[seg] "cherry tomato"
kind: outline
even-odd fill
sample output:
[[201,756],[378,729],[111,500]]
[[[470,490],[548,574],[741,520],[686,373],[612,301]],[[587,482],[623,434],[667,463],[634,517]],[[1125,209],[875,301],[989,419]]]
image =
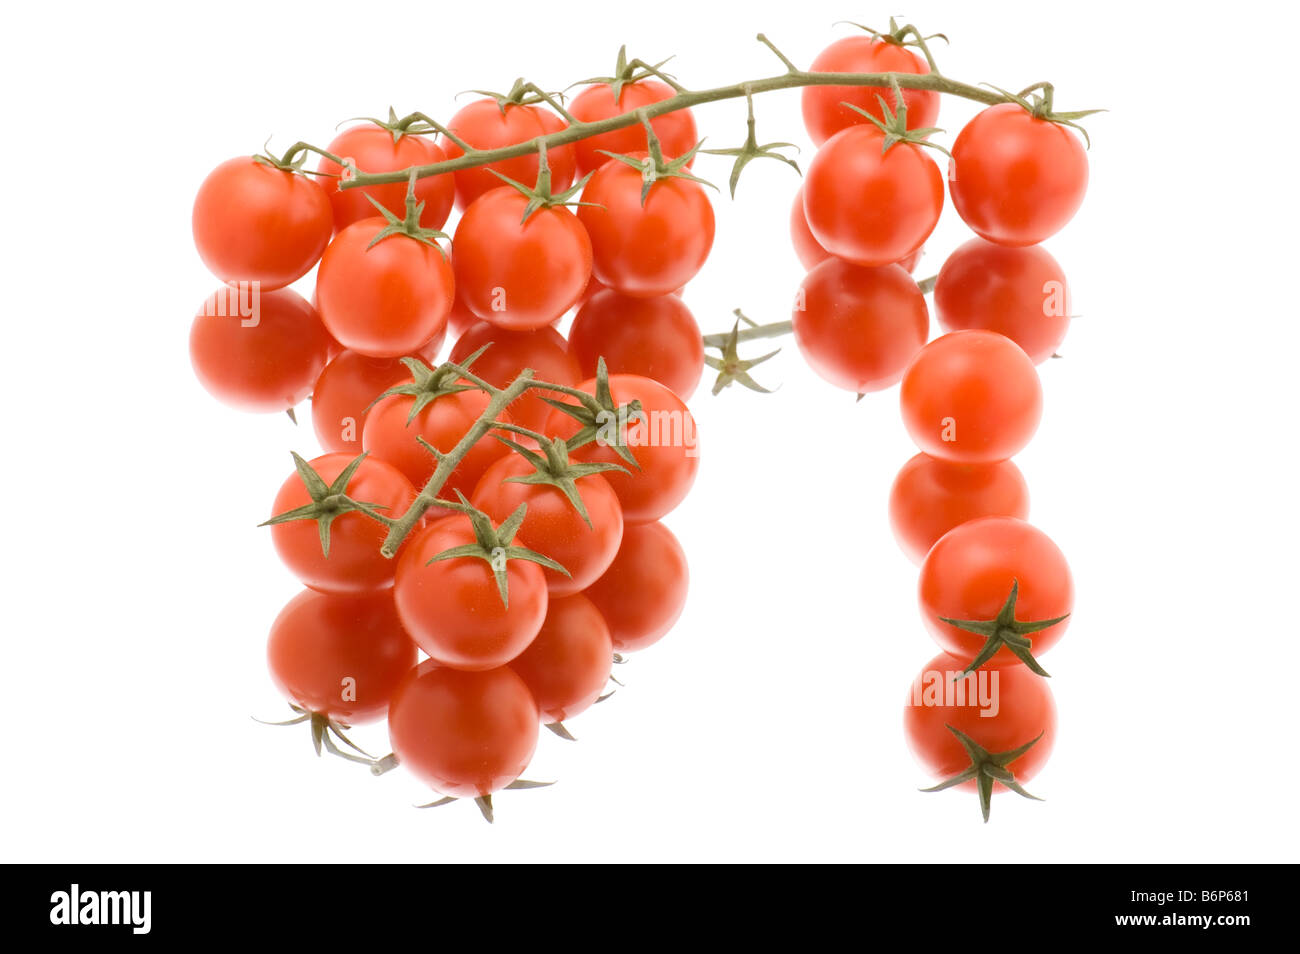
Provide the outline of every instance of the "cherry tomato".
[[[446,126],[462,140],[479,149],[494,149],[530,140],[564,128],[566,124],[558,117],[537,106],[513,104],[498,105],[494,99],[482,99],[469,104],[456,113]],[[521,156],[454,172],[457,205],[464,210],[478,197],[503,185],[502,180],[489,170],[494,170],[528,187],[535,186],[539,171],[538,154],[534,151]],[[551,170],[553,192],[562,192],[573,183],[576,158],[573,144],[548,150],[548,165]],[[449,139],[444,139],[441,146],[449,159],[464,155],[461,147]]]
[[[867,119],[844,104],[849,103],[884,121],[878,97],[883,98],[891,110],[896,109],[896,95],[890,87],[807,86],[802,90],[802,110],[805,127],[815,144],[819,146],[845,127],[869,123]],[[925,60],[900,44],[886,39],[867,36],[851,36],[835,41],[818,55],[810,67],[810,72],[859,73],[895,72],[927,75],[930,71]],[[909,130],[934,127],[938,115],[940,96],[936,91],[904,89],[902,93]]]
[[312,305],[291,290],[260,291],[249,287],[224,286],[206,299],[192,322],[189,340],[191,363],[202,386],[222,403],[249,412],[283,412],[299,404],[310,394],[314,382],[324,368],[332,342]]
[[685,605],[689,576],[685,553],[674,535],[661,522],[626,526],[618,553],[609,569],[584,592],[607,622],[614,649],[620,652],[632,652],[646,648],[661,639],[678,619]]
[[[395,563],[378,552],[388,532],[384,525],[361,512],[349,511],[335,517],[329,526],[329,555],[324,554],[316,520],[298,520],[272,525],[271,536],[278,555],[287,568],[312,589],[335,593],[357,593],[386,588],[393,584]],[[415,490],[401,472],[384,461],[367,457],[352,476],[345,491],[352,500],[374,506],[383,516],[401,516],[415,500]],[[285,480],[275,498],[272,517],[312,503],[311,496],[297,472]],[[355,458],[349,454],[326,454],[308,463],[330,485]]]
[[635,374],[659,381],[687,401],[695,391],[703,371],[704,355],[700,328],[688,307],[675,294],[650,298],[632,298],[607,288],[591,296],[578,311],[569,332],[569,350],[576,357],[583,375],[595,376],[598,358],[604,357],[609,372]]
[[674,292],[697,274],[707,258],[714,240],[715,220],[712,205],[700,184],[680,177],[665,177],[654,182],[642,203],[642,171],[617,160],[601,166],[584,187],[582,201],[589,204],[578,208],[578,217],[590,235],[593,254],[593,275],[608,287],[634,297],[657,297]]
[[[451,361],[460,362],[485,345],[490,347],[473,363],[472,372],[497,387],[504,388],[514,381],[525,368],[533,369],[537,380],[574,387],[584,378],[576,361],[569,353],[564,337],[552,327],[544,327],[531,331],[507,331],[490,323],[476,320],[462,335],[451,350]],[[556,392],[531,389],[510,405],[510,414],[515,423],[532,430],[542,430],[551,410],[542,397],[562,397]]]
[[390,705],[388,722],[391,745],[401,764],[425,784],[448,796],[469,798],[487,795],[508,785],[526,769],[535,749],[539,730],[538,709],[524,681],[508,667],[473,673],[438,667],[429,659],[412,669],[399,686]]
[[400,233],[371,244],[388,223],[377,217],[358,221],[340,231],[326,251],[317,275],[317,292],[323,322],[334,338],[347,348],[370,357],[400,357],[420,351],[435,338],[444,334],[455,291],[455,276],[444,250]]
[[[673,88],[658,80],[647,78],[624,84],[616,101],[612,85],[606,83],[589,86],[574,98],[569,108],[571,115],[582,122],[595,122],[638,109],[674,96]],[[647,138],[642,124],[636,123],[576,142],[578,174],[584,175],[597,169],[608,160],[607,152],[626,155],[649,150]],[[687,154],[697,143],[696,125],[690,111],[684,108],[651,119],[651,126],[660,142],[664,157],[669,160]]]
[[432,523],[405,545],[397,563],[394,596],[399,617],[418,646],[440,665],[464,671],[484,671],[503,665],[518,656],[536,636],[546,615],[548,595],[542,569],[538,564],[516,558],[506,561],[508,603],[503,603],[490,562],[476,557],[460,557],[430,562],[443,551],[476,542],[469,520],[459,513]]
[[528,199],[514,188],[508,186],[485,193],[466,210],[459,223],[454,240],[456,277],[465,305],[480,318],[506,330],[531,330],[543,327],[559,318],[580,299],[592,272],[592,246],[585,227],[570,210],[559,206],[539,209],[523,221]]
[[489,515],[495,524],[501,523],[522,504],[528,505],[517,539],[521,544],[556,561],[568,571],[568,576],[543,567],[547,588],[553,596],[566,596],[580,591],[593,582],[608,568],[618,550],[623,532],[623,515],[617,496],[603,476],[596,474],[578,478],[575,483],[590,520],[590,526],[561,490],[552,485],[523,483],[509,479],[533,475],[535,469],[521,456],[510,453],[488,468],[471,498],[474,505]]
[[382,718],[398,685],[417,661],[416,647],[400,624],[389,592],[356,596],[325,594],[307,588],[286,605],[272,625],[267,650],[271,676],[283,694],[297,706],[351,726]]
[[[398,358],[372,358],[345,350],[332,359],[318,377],[312,395],[312,424],[320,445],[328,451],[356,455],[363,450],[362,435],[365,421],[372,403],[387,390],[412,378],[409,370]],[[441,342],[437,341],[416,356],[430,365]]]
[[[985,644],[987,638],[943,622],[940,617],[957,620],[995,620],[1016,583],[1015,620],[1022,622],[1051,620],[1072,613],[1074,583],[1063,553],[1046,534],[1022,520],[1008,516],[988,516],[965,522],[938,539],[920,567],[919,597],[922,616],[933,638],[945,652],[967,661],[973,659]],[[1027,636],[1035,659],[1055,645],[1065,633],[1069,618]],[[1018,667],[1021,660],[1003,645],[986,665],[993,668]]]
[[831,258],[816,267],[805,276],[793,313],[793,332],[801,353],[817,373],[835,386],[859,393],[881,390],[897,383],[928,337],[929,317],[924,297],[916,283],[901,266],[891,265],[879,268],[864,268]]
[[[796,254],[806,271],[811,270],[831,256],[818,242],[809,229],[804,210],[804,194],[802,184],[797,191],[791,208],[789,225],[791,238]],[[924,249],[919,249],[898,263],[910,273],[914,272]]]
[[[391,172],[442,161],[448,157],[433,140],[417,135],[402,135],[395,143],[391,131],[370,122],[344,130],[327,147],[328,152],[346,159],[351,158],[360,172],[371,173]],[[340,190],[337,183],[343,167],[327,158],[322,158],[317,171],[330,175],[317,180],[325,190],[332,205],[335,228],[339,231],[355,222],[375,216],[378,212],[366,196],[371,196],[399,218],[405,218],[406,182]],[[455,182],[451,174],[444,174],[416,180],[415,197],[424,204],[419,223],[428,229],[441,229],[449,216],[455,196]]]
[[970,520],[991,515],[1002,515],[1026,519],[1029,509],[1028,487],[1018,467],[1010,460],[987,464],[950,463],[921,453],[908,460],[895,478],[889,497],[889,515],[894,534],[905,554],[915,563],[920,564],[936,541],[950,530]]
[[945,330],[985,329],[1003,334],[1021,346],[1036,365],[1054,354],[1069,328],[1070,314],[1069,292],[1064,273],[1054,258],[1042,247],[1008,248],[975,238],[961,246],[947,258],[937,277],[934,292],[938,320]]
[[897,142],[884,152],[884,133],[872,126],[852,126],[836,134],[822,146],[810,163],[803,187],[805,219],[814,238],[828,253],[858,265],[877,266],[897,263],[918,251],[937,225],[944,202],[943,176],[938,167],[917,144]]
[[1081,206],[1088,182],[1088,161],[1080,139],[1063,125],[1035,117],[1016,103],[1003,103],[983,110],[963,128],[953,145],[949,171],[949,186],[954,206],[965,223],[982,238],[1005,246],[1026,246],[1040,243],[1064,227]]
[[302,174],[287,172],[250,157],[238,157],[218,165],[201,184],[193,206],[192,225],[195,244],[206,267],[223,282],[258,282],[263,292],[284,287],[306,274],[322,256],[334,226],[329,200],[321,186]]
[[925,345],[904,374],[900,395],[904,425],[919,448],[930,456],[961,463],[990,463],[1011,457],[1027,444],[1037,428],[1042,412],[1042,390],[1034,365],[1022,349],[1005,336],[990,331],[972,330],[951,332]]
[[603,617],[590,600],[580,593],[566,597],[550,599],[546,620],[537,636],[527,649],[509,665],[526,683],[538,706],[543,722],[561,722],[585,711],[599,698],[608,682],[612,666],[613,647],[608,627]]
[[[656,520],[668,513],[684,499],[695,479],[699,462],[698,436],[694,419],[680,398],[660,383],[639,375],[609,375],[610,390],[614,401],[621,407],[635,400],[640,400],[644,417],[628,424],[624,440],[639,466],[631,467],[609,446],[610,440],[598,435],[596,441],[574,450],[572,455],[575,460],[615,464],[627,468],[629,473],[610,471],[603,475],[618,496],[626,523],[644,523]],[[569,438],[579,430],[578,422],[557,408],[548,420],[546,434]],[[580,384],[580,389],[595,394],[595,379]]]

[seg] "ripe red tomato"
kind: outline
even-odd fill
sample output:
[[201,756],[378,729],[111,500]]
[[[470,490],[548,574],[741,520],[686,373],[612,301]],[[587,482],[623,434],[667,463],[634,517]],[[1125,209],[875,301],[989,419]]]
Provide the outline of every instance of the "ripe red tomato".
[[925,155],[923,146],[900,141],[884,151],[884,133],[872,126],[854,126],[842,130],[825,143],[810,163],[803,187],[807,225],[818,243],[832,255],[859,265],[878,266],[897,263],[918,251],[937,225],[944,202],[943,176],[935,162]]
[[[625,441],[639,467],[629,466],[609,445],[616,435],[598,436],[596,441],[574,450],[572,455],[575,460],[618,464],[630,472],[609,471],[603,475],[618,496],[626,523],[645,523],[656,520],[668,513],[684,499],[695,479],[699,462],[698,436],[694,419],[680,398],[660,383],[638,375],[609,375],[612,399],[621,407],[636,399],[641,402],[644,418],[627,424]],[[578,422],[557,408],[548,420],[546,433],[568,439],[579,430]],[[595,380],[591,379],[580,385],[580,389],[595,394]]]
[[531,475],[536,471],[527,460],[516,454],[508,454],[489,467],[471,497],[471,502],[489,516],[495,524],[500,524],[522,504],[527,504],[527,512],[516,536],[519,543],[559,563],[569,572],[568,576],[543,567],[547,587],[552,596],[566,596],[580,591],[593,582],[608,568],[618,550],[623,532],[623,516],[617,495],[600,473],[578,478],[575,483],[590,520],[590,526],[561,490],[552,485],[522,483],[508,479]]
[[609,288],[591,296],[580,308],[570,329],[568,346],[585,376],[594,377],[599,357],[604,357],[609,372],[635,374],[659,381],[684,400],[689,400],[698,385],[704,366],[704,354],[700,328],[688,307],[675,294],[650,298],[631,298]]
[[399,686],[390,705],[388,722],[391,745],[401,764],[427,785],[446,795],[467,798],[487,795],[510,784],[526,769],[535,749],[539,730],[538,709],[524,681],[508,667],[473,673],[438,667],[430,659],[411,670]]
[[[1005,766],[1020,785],[1030,781],[1048,761],[1054,744],[1057,721],[1055,704],[1048,683],[1022,666],[972,673],[958,681],[964,662],[942,653],[930,661],[914,681],[904,708],[904,728],[911,749],[928,774],[937,779],[950,779],[971,767],[970,755],[948,726],[958,729],[991,754],[1011,752],[1037,738],[1037,742]],[[974,791],[976,784],[972,779],[956,787]]]
[[929,317],[924,297],[916,283],[901,266],[891,265],[879,268],[863,268],[832,258],[812,269],[803,280],[793,313],[793,333],[801,353],[818,374],[834,385],[858,393],[881,390],[897,383],[928,337]]
[[242,410],[256,412],[283,412],[305,400],[325,365],[332,342],[314,308],[292,290],[259,291],[248,287],[224,286],[204,300],[190,327],[189,348],[193,368],[202,386],[222,403]]
[[950,530],[970,520],[991,515],[1002,515],[1025,519],[1029,510],[1028,487],[1018,467],[1010,460],[987,464],[965,464],[946,462],[919,452],[905,464],[894,480],[889,497],[889,516],[895,536],[907,557],[919,565],[937,540]]
[[949,186],[954,206],[965,223],[983,239],[1005,246],[1026,246],[1040,243],[1064,227],[1081,206],[1088,182],[1088,161],[1080,140],[1064,125],[1037,118],[1016,103],[1003,103],[983,110],[963,128],[953,145],[949,171]]
[[961,463],[989,463],[1009,458],[1021,450],[1033,436],[1042,414],[1042,390],[1034,364],[1020,347],[1004,336],[991,331],[971,330],[948,333],[925,345],[904,374],[900,395],[904,424],[917,446],[930,456]]
[[[418,488],[423,488],[436,469],[436,459],[418,441],[422,438],[444,453],[450,453],[486,409],[491,399],[485,392],[476,388],[438,396],[410,419],[410,413],[416,399],[409,395],[397,394],[386,397],[373,406],[367,417],[362,433],[362,446],[366,451],[394,465]],[[508,452],[507,448],[488,434],[474,444],[453,471],[439,495],[454,501],[456,489],[469,496],[489,465]],[[508,412],[499,418],[508,422],[512,420]]]
[[507,186],[487,192],[467,208],[458,225],[454,239],[456,279],[466,307],[481,318],[507,330],[532,330],[553,323],[580,299],[592,271],[592,246],[585,227],[569,209],[557,206],[537,210],[524,221],[524,215],[529,199],[512,187]]
[[358,221],[339,232],[324,254],[317,276],[317,293],[323,322],[334,338],[346,348],[371,357],[398,357],[419,352],[435,338],[444,334],[455,291],[455,277],[445,251],[402,234],[393,234],[370,246],[388,223],[377,217]]
[[[512,104],[501,106],[493,99],[481,99],[469,104],[456,113],[446,126],[461,139],[479,149],[494,149],[530,140],[564,128],[566,124],[560,118],[537,106]],[[494,170],[528,187],[535,186],[539,171],[538,153],[532,153],[454,172],[457,205],[464,210],[478,197],[503,185],[502,180],[489,170]],[[571,144],[548,150],[547,156],[552,178],[552,190],[557,193],[564,191],[574,180],[576,156]],[[463,150],[453,141],[444,138],[440,145],[448,158],[453,159],[463,155]]]
[[[412,378],[409,370],[398,358],[371,358],[345,349],[332,359],[319,376],[312,392],[312,424],[319,442],[324,449],[331,452],[349,453],[354,456],[363,450],[362,433],[370,405],[387,390]],[[427,347],[418,357],[429,364],[434,360]],[[436,354],[440,341],[431,350]]]
[[[819,146],[845,127],[869,123],[867,119],[844,104],[849,103],[884,121],[878,97],[883,98],[892,111],[896,107],[895,91],[887,87],[808,86],[802,90],[802,110],[805,127],[815,144]],[[823,50],[812,63],[810,72],[859,73],[895,72],[925,75],[931,71],[924,59],[900,44],[883,39],[861,35],[839,39]],[[902,93],[907,112],[908,129],[930,128],[936,124],[941,96],[937,91],[904,89]]]
[[[344,130],[327,147],[328,152],[346,159],[351,158],[360,172],[371,173],[391,172],[442,161],[447,157],[443,150],[432,140],[420,135],[402,135],[395,143],[391,132],[372,122]],[[327,158],[322,158],[317,170],[330,175],[317,180],[325,190],[332,204],[335,229],[340,230],[357,221],[375,216],[378,212],[366,196],[371,196],[399,218],[405,218],[406,182],[339,190],[337,177],[342,174],[342,166]],[[416,180],[415,197],[425,205],[420,217],[421,227],[440,230],[449,216],[455,197],[455,182],[451,174],[443,174]]]
[[[571,115],[582,122],[595,122],[638,109],[676,95],[670,86],[658,80],[647,78],[623,85],[616,101],[611,84],[603,83],[589,86],[574,98],[569,108]],[[578,175],[584,175],[597,169],[609,159],[605,152],[628,155],[649,150],[644,127],[636,123],[629,126],[582,140],[576,143]],[[660,142],[664,158],[668,160],[687,154],[698,142],[695,121],[689,109],[683,109],[661,115],[651,120],[651,126]]]
[[[797,191],[791,208],[789,225],[791,238],[796,254],[806,271],[809,271],[831,256],[818,242],[809,229],[804,210],[804,192],[802,185]],[[914,272],[924,249],[919,249],[898,263],[910,273]]]
[[593,275],[607,286],[632,297],[657,297],[674,292],[697,274],[707,258],[714,240],[715,220],[712,205],[700,184],[680,177],[661,178],[652,184],[643,204],[641,171],[618,160],[601,166],[584,187],[582,201],[589,204],[578,208],[578,217],[589,233],[593,252]]
[[284,287],[306,274],[321,257],[334,227],[329,200],[321,187],[306,176],[282,170],[250,157],[238,157],[218,165],[201,184],[193,205],[192,226],[196,247],[206,267],[223,282],[258,282],[263,292]]
[[590,600],[581,594],[550,599],[546,620],[534,641],[509,665],[526,683],[538,706],[542,721],[550,723],[563,721],[584,712],[599,698],[608,682],[612,666],[613,647],[608,627],[603,617]]
[[[387,588],[394,582],[394,561],[384,558],[379,551],[387,533],[385,526],[365,514],[353,511],[341,513],[329,525],[329,556],[324,555],[316,520],[296,520],[271,526],[272,541],[281,560],[306,586],[325,592],[351,594]],[[348,482],[345,494],[356,502],[374,505],[384,516],[399,517],[415,500],[415,490],[399,470],[383,461],[367,457]],[[272,517],[310,504],[313,500],[297,472],[285,480],[275,498]],[[348,454],[326,454],[308,463],[330,485],[355,458]]]
[[[514,381],[525,368],[532,368],[537,380],[574,387],[582,380],[583,376],[576,361],[569,353],[564,337],[552,327],[544,327],[531,331],[508,331],[490,323],[475,320],[474,325],[464,332],[454,346],[450,355],[452,362],[460,362],[485,345],[491,345],[473,364],[472,372],[497,387],[504,388]],[[552,408],[542,397],[561,397],[556,392],[531,389],[510,405],[510,414],[514,422],[529,429],[541,431]]]
[[938,320],[945,330],[985,329],[1003,334],[1022,347],[1036,365],[1054,354],[1069,329],[1070,307],[1067,279],[1057,261],[1042,247],[1008,248],[976,238],[965,243],[950,255],[939,272],[934,291]]
[[432,523],[406,543],[397,562],[394,595],[398,615],[415,643],[439,665],[465,671],[484,671],[503,665],[518,656],[536,636],[546,615],[549,598],[541,566],[519,558],[506,561],[508,604],[503,603],[490,562],[476,557],[459,557],[431,562],[440,552],[476,542],[473,530],[466,516],[455,514]]
[[660,522],[626,526],[618,553],[609,569],[584,592],[607,622],[614,649],[619,652],[632,652],[646,648],[661,639],[678,619],[685,605],[689,576],[685,553],[673,533]]
[[[985,646],[986,637],[943,622],[940,617],[958,620],[994,620],[1009,597],[1013,584],[1017,584],[1015,619],[1021,622],[1052,620],[1072,613],[1074,583],[1063,553],[1046,534],[1022,520],[1008,516],[986,516],[959,525],[937,541],[921,565],[919,598],[923,619],[936,642],[946,652],[968,662]],[[1027,636],[1033,656],[1037,658],[1060,640],[1069,624],[1069,618]],[[1020,660],[1004,645],[985,665],[994,668],[1019,666]]]
[[320,593],[307,588],[286,605],[272,625],[267,650],[271,677],[284,695],[298,707],[350,725],[374,721],[386,713],[395,689],[417,661],[416,646],[401,626],[389,592],[351,596]]

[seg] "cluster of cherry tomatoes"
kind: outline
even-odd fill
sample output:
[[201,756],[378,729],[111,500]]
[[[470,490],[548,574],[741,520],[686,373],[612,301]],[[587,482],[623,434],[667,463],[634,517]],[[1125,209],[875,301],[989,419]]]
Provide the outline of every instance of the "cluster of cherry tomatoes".
[[[290,158],[235,158],[215,168],[200,187],[193,211],[194,239],[204,262],[224,284],[201,308],[191,328],[191,357],[199,379],[216,398],[246,411],[287,411],[310,395],[313,427],[324,454],[297,463],[272,505],[271,534],[279,557],[305,586],[271,627],[268,655],[272,677],[323,747],[383,770],[400,763],[445,798],[474,797],[490,816],[491,793],[520,783],[544,723],[557,732],[606,693],[613,663],[660,640],[684,609],[688,566],[680,544],[660,520],[684,499],[699,467],[694,420],[686,406],[705,364],[700,329],[679,293],[708,256],[714,232],[713,208],[687,168],[697,145],[689,111],[557,149],[390,185],[342,188],[352,171],[391,172],[534,139],[564,126],[563,118],[523,89],[470,103],[441,127],[424,118],[365,122],[343,131],[324,151],[315,176]],[[588,119],[616,115],[673,93],[651,76],[591,85],[570,103],[571,115]],[[393,755],[376,761],[355,750],[342,729],[386,717]],[[497,410],[495,401],[527,368],[537,383]],[[312,301],[288,287],[318,265]],[[393,531],[414,506],[419,517],[393,550]],[[461,211],[450,242],[441,231],[456,207]],[[612,438],[601,430],[601,412],[616,421]],[[449,329],[454,340],[445,363],[437,363]],[[576,309],[567,339],[556,324]]]
[[[943,652],[924,667],[904,712],[908,739],[924,766],[944,782],[979,790],[986,820],[993,781],[1018,792],[1048,759],[1055,731],[1055,708],[1038,658],[1062,637],[1072,609],[1072,581],[1064,555],[1046,535],[1028,523],[1028,487],[1011,458],[1029,442],[1042,416],[1042,392],[1035,365],[1054,355],[1069,326],[1066,276],[1040,243],[1064,226],[1083,202],[1088,166],[1080,138],[1050,116],[1050,102],[1022,97],[984,109],[959,132],[949,157],[948,189],[959,217],[978,235],[951,254],[934,281],[935,305],[944,334],[929,342],[929,314],[922,289],[910,273],[944,206],[944,176],[927,151],[940,100],[935,91],[813,86],[802,93],[807,131],[819,146],[791,212],[791,236],[807,274],[795,302],[792,325],[800,350],[815,371],[834,385],[862,394],[900,383],[903,422],[921,452],[906,463],[894,482],[888,506],[901,549],[921,567],[919,593],[923,622]],[[838,72],[929,72],[928,62],[906,47],[904,34],[841,39],[821,53],[812,68]]]

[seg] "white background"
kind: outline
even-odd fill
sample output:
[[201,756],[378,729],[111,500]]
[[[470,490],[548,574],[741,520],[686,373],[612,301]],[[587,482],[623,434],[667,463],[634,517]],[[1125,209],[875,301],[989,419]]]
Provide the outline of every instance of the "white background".
[[[1036,440],[1018,460],[1032,487],[1032,520],[1062,545],[1076,573],[1078,608],[1066,640],[1046,658],[1062,720],[1055,756],[1031,787],[1046,803],[998,795],[987,827],[966,793],[930,794],[902,739],[901,705],[911,677],[935,652],[914,608],[915,570],[894,547],[884,512],[889,481],[913,451],[899,423],[896,390],[856,402],[812,376],[792,347],[760,370],[778,393],[695,397],[705,456],[695,493],[671,518],[694,572],[688,609],[671,636],[621,670],[627,689],[572,724],[579,745],[544,736],[530,777],[560,780],[552,789],[501,795],[493,828],[467,802],[419,813],[427,792],[398,772],[377,781],[356,766],[312,756],[306,731],[256,725],[285,711],[263,669],[266,628],[296,588],[258,524],[297,451],[314,451],[310,427],[218,407],[193,381],[185,347],[191,314],[214,286],[190,244],[190,202],[204,174],[223,159],[304,138],[324,146],[342,118],[416,109],[446,118],[463,88],[505,88],[520,74],[553,88],[609,69],[620,42],[647,60],[673,55],[678,78],[701,88],[780,72],[753,35],[762,29],[802,66],[855,19],[883,26],[893,8],[852,3],[642,5],[568,2],[541,17],[519,4],[289,4],[16,6],[6,13],[0,74],[5,89],[2,368],[6,420],[3,539],[3,859],[52,861],[679,860],[1296,860],[1296,376],[1294,98],[1288,41],[1298,24],[1274,4],[1242,26],[1236,6],[912,3],[908,19],[953,41],[935,51],[950,76],[1015,88],[1050,78],[1061,108],[1110,107],[1092,120],[1091,185],[1083,211],[1048,245],[1069,275],[1080,320],[1043,374],[1048,409]],[[706,331],[723,330],[737,305],[760,321],[782,320],[801,275],[785,231],[794,173],[762,162],[747,171],[735,203],[721,196],[715,252],[686,297]],[[804,141],[796,92],[759,99],[759,138]],[[731,102],[696,115],[713,146],[740,141],[744,106]],[[949,206],[917,274],[931,274],[967,233]],[[946,99],[938,122],[954,135],[976,106]],[[703,159],[699,170],[725,184],[727,159]],[[361,743],[384,748],[382,726],[357,731]]]

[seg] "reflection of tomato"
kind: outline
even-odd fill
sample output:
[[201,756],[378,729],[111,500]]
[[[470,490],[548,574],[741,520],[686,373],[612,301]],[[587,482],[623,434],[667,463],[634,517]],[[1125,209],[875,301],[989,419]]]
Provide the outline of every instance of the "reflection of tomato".
[[570,329],[568,348],[577,359],[584,376],[595,376],[598,358],[604,357],[609,372],[634,374],[660,381],[684,400],[689,400],[698,385],[704,366],[704,354],[700,329],[690,310],[677,295],[669,295],[652,298],[629,298],[609,288],[591,296],[580,308]]
[[607,624],[592,602],[582,594],[550,599],[546,620],[534,641],[509,666],[525,681],[537,703],[543,722],[559,722],[580,714],[597,700],[607,684],[612,666],[613,649]]
[[689,576],[685,553],[674,535],[661,522],[626,526],[620,549],[609,569],[584,593],[600,611],[607,622],[615,651],[626,652],[641,650],[655,643],[666,634],[679,617],[685,605]]
[[[510,331],[486,322],[476,321],[459,337],[451,351],[450,360],[458,363],[487,344],[489,348],[473,362],[472,373],[497,387],[504,388],[513,382],[524,369],[532,369],[536,380],[573,387],[581,381],[583,376],[576,361],[569,353],[564,337],[551,326],[529,331]],[[551,410],[543,397],[562,397],[555,392],[531,389],[510,405],[510,413],[514,423],[532,430],[541,430]]]
[[[867,124],[867,119],[844,104],[849,103],[883,120],[883,114],[878,97],[884,99],[891,111],[896,109],[896,95],[890,87],[806,86],[802,92],[802,107],[805,126],[814,143],[819,146],[839,131],[852,125]],[[884,39],[867,36],[851,36],[835,41],[818,55],[810,67],[811,72],[860,73],[890,72],[924,74],[931,72],[923,59],[900,44]],[[930,128],[936,124],[941,95],[936,91],[906,89],[901,92],[907,111],[908,129]]]
[[[481,99],[467,105],[455,114],[446,126],[461,139],[478,149],[494,149],[534,139],[564,127],[563,121],[537,106],[512,104],[501,106],[493,99]],[[454,172],[457,205],[464,210],[479,196],[503,185],[502,180],[489,170],[494,170],[530,188],[535,185],[539,170],[538,153],[530,152],[524,155]],[[575,155],[572,144],[548,151],[548,164],[551,170],[553,191],[558,193],[567,189],[574,179]],[[440,144],[448,159],[463,156],[461,147],[447,138]]]
[[[326,149],[333,154],[352,159],[359,171],[367,173],[392,172],[443,161],[446,157],[442,149],[430,139],[416,135],[402,135],[395,143],[391,132],[372,122],[343,130]],[[337,177],[342,173],[342,166],[323,156],[317,170],[330,176],[317,179],[330,198],[336,230],[340,230],[354,222],[379,214],[366,195],[371,196],[399,218],[404,219],[408,182],[401,182],[340,190]],[[441,229],[450,214],[455,194],[455,184],[451,175],[444,174],[417,179],[414,196],[425,205],[420,217],[420,226],[431,229]]]
[[[674,96],[672,88],[659,80],[647,78],[623,85],[617,101],[610,84],[596,84],[588,87],[574,98],[569,108],[571,115],[583,122],[595,122],[631,111]],[[605,152],[627,155],[648,150],[647,136],[640,122],[576,142],[578,171],[581,176],[598,168],[609,159]],[[681,109],[651,119],[651,126],[660,142],[665,160],[686,154],[697,142],[696,125],[689,109]]]

